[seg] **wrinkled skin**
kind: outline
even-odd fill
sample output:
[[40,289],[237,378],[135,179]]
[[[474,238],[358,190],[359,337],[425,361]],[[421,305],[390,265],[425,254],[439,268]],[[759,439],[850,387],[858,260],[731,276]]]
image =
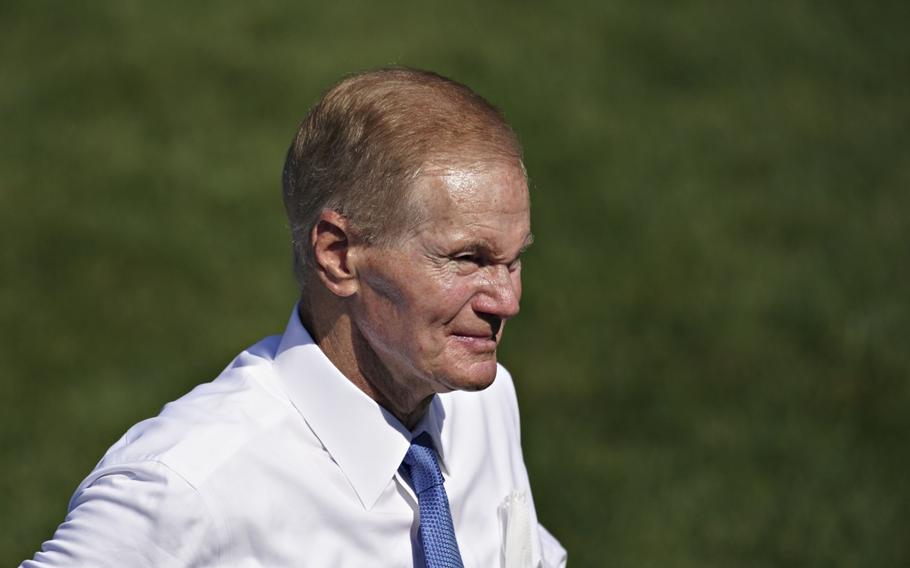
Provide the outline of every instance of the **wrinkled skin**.
[[[440,168],[424,172],[415,183],[413,197],[424,206],[423,221],[411,228],[403,239],[387,246],[363,246],[351,254],[356,267],[358,290],[349,299],[352,350],[358,374],[369,384],[360,386],[407,424],[419,419],[433,394],[457,390],[480,390],[490,385],[496,376],[496,349],[502,337],[504,322],[518,313],[521,294],[521,254],[531,242],[529,198],[525,176],[515,163],[489,163],[473,168]],[[352,369],[350,360],[338,367]]]

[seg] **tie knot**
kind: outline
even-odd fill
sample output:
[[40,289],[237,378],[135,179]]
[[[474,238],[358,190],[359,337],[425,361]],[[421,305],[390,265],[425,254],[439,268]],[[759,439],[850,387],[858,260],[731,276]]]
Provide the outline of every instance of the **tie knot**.
[[444,480],[437,462],[436,455],[432,440],[425,431],[412,441],[403,461],[403,465],[409,476],[415,492],[419,495],[428,489],[443,484]]

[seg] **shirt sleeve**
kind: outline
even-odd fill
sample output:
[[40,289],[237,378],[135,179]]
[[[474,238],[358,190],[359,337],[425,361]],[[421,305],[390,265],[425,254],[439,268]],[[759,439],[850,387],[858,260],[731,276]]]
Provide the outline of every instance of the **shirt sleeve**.
[[218,564],[217,526],[205,502],[193,486],[163,463],[150,462],[103,469],[95,473],[80,486],[70,503],[69,513],[50,541],[45,542],[33,559],[23,562],[20,568],[39,568],[83,566],[104,567],[167,567]]

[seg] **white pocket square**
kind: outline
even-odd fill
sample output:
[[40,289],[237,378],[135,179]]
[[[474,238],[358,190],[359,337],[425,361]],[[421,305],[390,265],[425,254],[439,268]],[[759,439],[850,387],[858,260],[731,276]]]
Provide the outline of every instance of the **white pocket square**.
[[530,507],[526,491],[512,491],[498,508],[498,511],[502,533],[502,543],[501,556],[502,568],[532,568],[531,520]]

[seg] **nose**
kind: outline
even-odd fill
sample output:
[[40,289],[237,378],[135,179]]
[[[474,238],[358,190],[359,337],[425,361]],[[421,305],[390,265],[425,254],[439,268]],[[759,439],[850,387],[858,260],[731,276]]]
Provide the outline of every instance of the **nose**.
[[519,313],[520,306],[521,286],[520,273],[516,271],[510,271],[508,267],[503,265],[486,266],[488,273],[480,294],[477,295],[474,309],[478,312],[494,316],[504,320],[513,317]]

